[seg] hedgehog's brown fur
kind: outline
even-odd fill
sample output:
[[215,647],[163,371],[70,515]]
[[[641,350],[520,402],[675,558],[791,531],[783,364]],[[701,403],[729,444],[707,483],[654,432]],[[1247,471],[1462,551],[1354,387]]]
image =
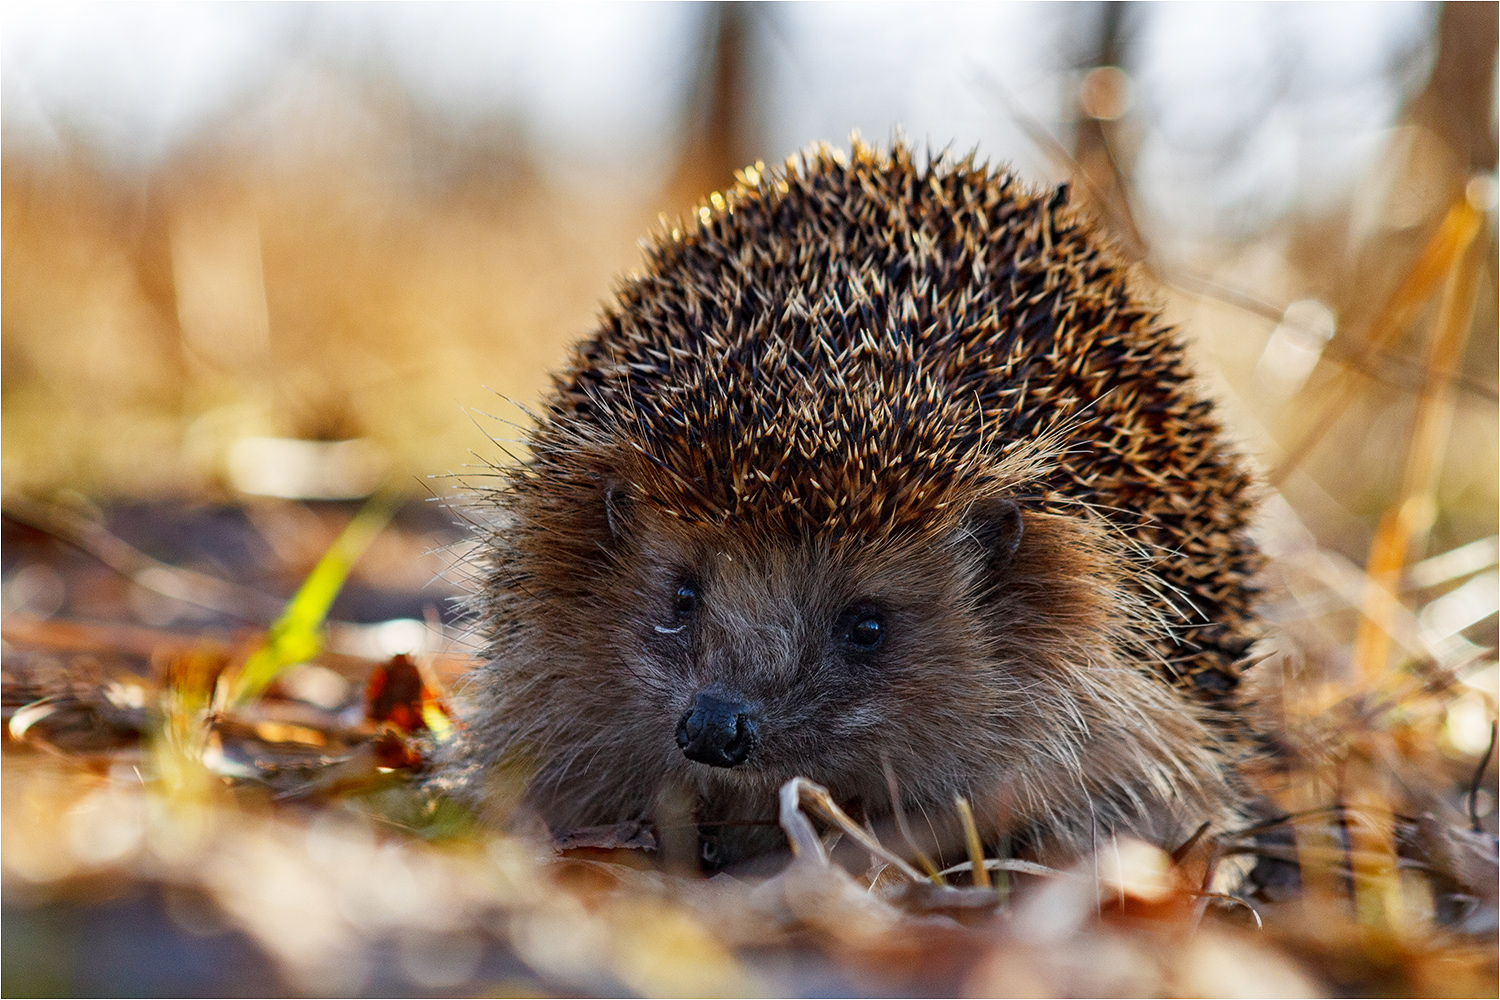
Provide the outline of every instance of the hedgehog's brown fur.
[[[776,173],[757,166],[648,246],[645,272],[625,283],[597,332],[578,347],[528,438],[530,454],[491,496],[498,517],[485,542],[478,602],[488,657],[470,686],[478,707],[463,745],[492,788],[506,774],[554,829],[644,819],[670,804],[707,823],[774,819],[776,786],[801,773],[874,820],[889,812],[888,771],[909,808],[950,815],[955,794],[974,800],[986,836],[1056,861],[1111,833],[1134,833],[1173,847],[1203,822],[1226,823],[1241,804],[1233,761],[1242,743],[1234,702],[1239,662],[1253,639],[1249,480],[1189,376],[1180,339],[1129,287],[1126,272],[1060,189],[1037,194],[968,160],[921,163],[900,143],[886,156],[856,141],[849,159],[823,147]],[[697,691],[730,691],[765,708],[766,730],[750,761],[732,769],[689,762],[674,743],[674,726]],[[889,624],[879,657],[860,659],[829,637],[846,606],[880,607]],[[670,629],[673,586],[686,575],[702,583],[690,630]]]

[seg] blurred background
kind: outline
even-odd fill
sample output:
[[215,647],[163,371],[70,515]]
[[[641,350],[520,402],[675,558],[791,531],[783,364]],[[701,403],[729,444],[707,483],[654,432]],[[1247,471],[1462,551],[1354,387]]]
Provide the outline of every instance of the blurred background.
[[[7,4],[3,17],[3,487],[6,498],[72,489],[97,497],[232,496],[236,491],[356,495],[391,477],[420,491],[422,477],[501,457],[482,432],[512,436],[479,413],[521,420],[570,340],[582,336],[660,213],[679,214],[751,161],[775,164],[817,139],[845,145],[851,129],[882,143],[898,128],[923,147],[981,154],[1039,184],[1079,175],[1086,195],[1189,332],[1239,435],[1269,469],[1302,439],[1322,397],[1354,371],[1356,391],[1282,486],[1325,540],[1357,556],[1395,486],[1421,385],[1425,313],[1373,350],[1360,340],[1471,178],[1483,212],[1494,199],[1494,4],[564,4]],[[1435,529],[1444,541],[1494,535],[1496,476],[1494,255],[1492,241],[1462,362]],[[287,452],[285,440],[349,445]]]
[[[499,461],[572,340],[587,334],[616,279],[638,263],[640,238],[755,161],[777,164],[815,140],[846,145],[852,129],[881,144],[899,133],[933,153],[974,151],[1040,185],[1068,180],[1191,340],[1203,379],[1273,488],[1271,551],[1313,547],[1366,566],[1384,518],[1404,511],[1396,567],[1469,544],[1464,560],[1429,573],[1441,588],[1483,569],[1426,627],[1427,643],[1458,642],[1463,653],[1494,646],[1496,583],[1496,4],[1274,4],[6,4],[0,36],[0,171],[3,493],[9,515],[39,502],[240,504],[355,499],[389,484],[414,496],[455,494],[465,473]],[[51,586],[8,586],[8,607],[55,612]],[[327,542],[324,530],[285,568],[285,591]],[[274,548],[290,522],[259,530]]]

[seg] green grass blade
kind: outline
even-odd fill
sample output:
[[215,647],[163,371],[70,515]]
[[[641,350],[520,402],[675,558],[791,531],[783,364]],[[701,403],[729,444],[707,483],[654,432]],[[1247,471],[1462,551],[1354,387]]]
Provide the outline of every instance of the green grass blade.
[[242,704],[255,698],[286,668],[314,657],[322,648],[322,629],[330,608],[353,566],[393,517],[404,498],[393,492],[382,492],[370,498],[321,558],[275,623],[268,630],[265,641],[246,661],[237,673],[229,700],[230,706]]

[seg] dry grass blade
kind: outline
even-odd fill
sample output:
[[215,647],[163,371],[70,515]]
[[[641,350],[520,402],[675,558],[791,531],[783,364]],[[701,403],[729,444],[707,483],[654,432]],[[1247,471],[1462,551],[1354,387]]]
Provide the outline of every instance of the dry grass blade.
[[1467,797],[1466,804],[1472,832],[1483,833],[1483,827],[1477,807],[1482,782],[1496,748],[1497,738],[1500,738],[1500,722],[1492,721],[1489,740],[1485,751],[1476,767]]
[[[1456,262],[1462,259],[1481,227],[1486,216],[1464,199],[1454,204],[1406,276],[1349,351],[1367,355],[1384,351],[1403,331],[1419,307],[1428,300],[1444,278],[1453,272]],[[1306,459],[1350,403],[1358,387],[1359,368],[1345,368],[1329,393],[1328,399],[1311,423],[1309,430],[1291,447],[1267,477],[1271,485],[1278,486]]]
[[793,855],[800,858],[807,858],[824,864],[828,862],[826,850],[807,816],[802,812],[801,803],[802,791],[809,786],[816,788],[802,778],[795,778],[782,785],[779,794],[779,822],[788,839]]
[[[1419,291],[1434,281],[1443,249],[1450,257],[1442,297],[1424,352],[1424,384],[1407,448],[1401,486],[1379,525],[1368,556],[1362,613],[1352,654],[1355,682],[1368,694],[1385,687],[1401,575],[1411,552],[1422,552],[1436,512],[1436,487],[1450,431],[1455,398],[1453,378],[1472,325],[1480,267],[1488,241],[1475,241],[1483,215],[1466,201],[1456,206],[1385,314],[1387,329],[1373,328],[1367,335],[1373,348],[1399,330],[1403,318],[1420,300]],[[1347,804],[1364,819],[1346,825],[1357,916],[1367,926],[1400,930],[1403,914],[1392,805],[1397,799],[1389,771],[1378,764],[1390,740],[1386,734],[1374,729],[1357,735],[1343,777]],[[1311,844],[1299,836],[1305,871],[1320,865]]]
[[906,818],[895,773],[888,760],[883,760],[882,764],[889,794],[893,816],[903,839],[927,877],[939,884],[943,884],[943,878],[937,866],[918,845]]
[[148,556],[116,536],[99,523],[80,513],[58,504],[50,504],[15,497],[6,499],[5,516],[56,537],[96,559],[140,587],[173,599],[248,621],[260,623],[273,619],[280,609],[280,602],[266,594],[196,571],[170,565]]
[[[1301,601],[1303,617],[1315,617],[1343,609],[1362,612],[1370,606],[1370,577],[1361,567],[1346,558],[1325,548],[1284,559],[1288,566],[1294,565],[1314,579],[1324,588],[1314,600]],[[1429,640],[1414,612],[1393,596],[1382,606],[1386,636],[1410,657],[1410,663],[1421,670],[1423,682],[1442,690],[1453,682],[1452,672],[1462,667],[1466,659],[1451,655]],[[1311,689],[1304,689],[1299,696],[1307,705],[1309,719],[1327,709],[1348,692],[1339,686],[1328,684],[1321,703],[1314,706]],[[1281,616],[1278,620],[1284,625],[1294,619]]]
[[7,611],[0,634],[8,642],[24,647],[43,649],[54,652],[124,653],[146,657],[222,643],[225,637],[221,633],[213,636],[177,632],[139,625],[109,622],[62,621],[36,618],[22,612]]
[[822,817],[874,855],[887,863],[913,882],[925,882],[924,875],[905,860],[882,845],[842,810],[824,787],[799,776],[785,783],[780,790],[780,823],[787,835],[795,855],[827,863],[827,854],[802,809],[806,806],[816,809]]
[[1464,578],[1491,568],[1500,562],[1500,536],[1492,535],[1477,541],[1468,543],[1430,557],[1408,567],[1405,576],[1407,585],[1414,589],[1425,589]]
[[1248,910],[1254,921],[1257,930],[1264,930],[1264,923],[1258,909],[1248,901],[1232,894],[1207,891],[1201,891],[1195,894],[1203,901],[1216,900]]
[[1302,905],[1311,914],[1317,915],[1341,908],[1341,876],[1338,868],[1344,859],[1343,846],[1334,825],[1323,819],[1324,805],[1334,798],[1332,781],[1327,768],[1313,764],[1296,769],[1293,775],[1288,800],[1292,808],[1292,825],[1299,876],[1303,889]]
[[[985,871],[1004,872],[1050,877],[1065,876],[1072,874],[1058,869],[1032,862],[1017,859],[984,858],[982,866]],[[976,870],[973,862],[965,861],[943,869],[942,874],[946,876],[952,874],[968,873]]]
[[1471,329],[1483,246],[1470,240],[1449,274],[1426,354],[1426,382],[1409,440],[1401,490],[1383,518],[1371,548],[1367,567],[1368,595],[1354,653],[1359,675],[1368,686],[1378,683],[1384,674],[1389,651],[1390,620],[1401,575],[1411,552],[1423,549],[1436,512],[1434,496],[1452,421],[1454,398],[1452,376]]
[[1394,832],[1395,821],[1391,806],[1394,797],[1389,786],[1389,776],[1374,762],[1360,754],[1346,762],[1344,777],[1347,801],[1351,807],[1345,814],[1350,821],[1344,825],[1349,844],[1348,861],[1353,879],[1356,913],[1361,922],[1370,927],[1400,931],[1403,925],[1402,894]]
[[966,847],[972,867],[974,886],[987,889],[991,887],[991,882],[987,868],[984,863],[983,847],[970,805],[963,796],[955,796],[955,802],[964,830]]

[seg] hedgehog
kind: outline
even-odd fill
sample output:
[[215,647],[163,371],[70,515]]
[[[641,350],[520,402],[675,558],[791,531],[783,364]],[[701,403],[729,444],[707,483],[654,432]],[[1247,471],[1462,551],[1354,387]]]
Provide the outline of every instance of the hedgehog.
[[1243,765],[1252,742],[1236,691],[1255,629],[1254,481],[1189,372],[1183,338],[1135,288],[1130,270],[1062,186],[1038,191],[974,157],[922,156],[898,140],[885,152],[855,140],[851,153],[816,146],[773,171],[758,163],[644,244],[645,266],[620,285],[594,333],[575,347],[525,434],[526,453],[485,496],[474,605],[484,652],[467,688],[473,707],[459,751],[483,807],[540,818],[554,834],[616,824],[695,829],[705,867],[745,862],[785,845],[775,825],[778,787],[796,775],[820,783],[848,812],[874,825],[909,812],[952,834],[957,798],[969,802],[984,841],[1013,855],[1061,865],[1109,837],[1134,836],[1170,849],[1245,816]]

